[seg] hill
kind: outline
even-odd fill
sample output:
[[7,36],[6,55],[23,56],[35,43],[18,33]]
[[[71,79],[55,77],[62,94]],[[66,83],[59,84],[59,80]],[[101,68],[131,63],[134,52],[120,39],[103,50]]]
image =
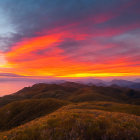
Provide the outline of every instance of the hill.
[[59,108],[63,106],[68,104],[68,102],[55,99],[27,99],[29,100],[17,101],[13,102],[8,104],[1,108],[0,109],[0,130],[7,130],[25,123],[30,121],[39,117],[50,113],[53,112]]
[[108,87],[91,85],[87,85],[79,83],[69,82],[61,82],[58,84],[46,84],[44,83],[36,84],[31,87],[26,87],[15,93],[10,95],[5,96],[0,98],[0,140],[42,140],[46,139],[51,140],[104,140],[126,140],[133,139],[140,140],[140,91],[128,88],[124,88],[114,85]]
[[73,140],[71,139],[78,140],[93,140],[91,139],[98,140],[119,140],[128,140],[133,139],[137,140],[140,139],[140,117],[137,116],[124,113],[112,112],[103,111],[92,109],[87,109],[84,105],[81,109],[75,105],[70,105],[63,107],[53,113],[39,119],[30,122],[24,125],[22,125],[9,131],[1,132],[0,135],[0,139],[3,140],[43,140],[47,139],[56,140]]
[[123,104],[113,102],[101,101],[93,101],[91,102],[74,103],[70,105],[71,109],[75,108],[78,109],[93,109],[106,111],[113,112],[118,112],[122,113],[133,114],[139,116],[140,116],[140,107],[139,105]]
[[0,108],[0,129],[1,131],[8,130],[12,128],[28,122],[35,119],[53,112],[62,107],[63,106],[65,106],[71,104],[71,108],[81,109],[85,110],[86,109],[92,109],[108,111],[113,112],[119,112],[137,115],[138,116],[140,116],[140,106],[127,104],[123,104],[111,102],[99,101],[86,102],[78,103],[71,103],[66,101],[55,99],[51,99],[31,99],[20,101],[16,101],[4,106],[5,107]]
[[140,91],[135,90],[127,88],[115,87],[104,87],[100,86],[100,87],[92,85],[87,85],[71,82],[64,82],[66,83],[58,84],[43,84],[45,83],[36,84],[31,87],[26,87],[16,93],[2,97],[0,99],[0,106],[3,106],[14,101],[18,101],[28,99],[54,98],[57,99],[65,100],[73,102],[93,101],[110,101],[122,103],[139,104],[140,104]]

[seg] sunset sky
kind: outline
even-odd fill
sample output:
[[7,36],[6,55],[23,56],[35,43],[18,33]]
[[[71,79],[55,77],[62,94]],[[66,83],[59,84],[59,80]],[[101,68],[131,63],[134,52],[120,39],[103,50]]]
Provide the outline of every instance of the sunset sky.
[[0,77],[4,78],[11,77],[24,77],[28,76],[35,77],[35,76],[59,78],[68,78],[91,77],[133,77],[137,78],[140,77],[140,0],[0,0]]

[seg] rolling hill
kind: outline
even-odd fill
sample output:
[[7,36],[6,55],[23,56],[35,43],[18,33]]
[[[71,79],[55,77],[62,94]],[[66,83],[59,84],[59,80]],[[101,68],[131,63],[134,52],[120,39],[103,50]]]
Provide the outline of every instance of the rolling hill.
[[65,100],[73,102],[93,101],[112,101],[121,103],[140,104],[140,91],[138,91],[133,89],[117,87],[105,87],[99,86],[90,85],[92,86],[77,83],[71,82],[64,82],[66,83],[58,84],[43,84],[45,83],[36,84],[31,87],[26,87],[19,91],[13,94],[5,96],[0,98],[0,106],[3,106],[14,101],[18,101],[28,99],[54,98],[57,99]]
[[5,96],[0,98],[0,140],[46,140],[44,139],[53,140],[119,140],[128,140],[133,139],[140,140],[140,91],[128,88],[124,88],[116,86],[105,87],[103,86],[87,85],[79,83],[69,82],[63,82],[58,84],[46,84],[44,83],[36,84],[31,87],[26,87],[15,93],[10,95]]
[[119,140],[128,140],[133,139],[137,140],[140,139],[140,117],[137,116],[124,113],[112,112],[103,111],[99,110],[91,109],[84,108],[84,105],[81,109],[75,105],[75,106],[68,105],[68,106],[63,107],[51,114],[36,120],[30,122],[24,125],[22,125],[9,131],[1,132],[0,135],[0,139],[3,140],[43,140],[47,139],[56,140],[94,140]]
[[8,104],[1,108],[0,109],[0,130],[6,130],[20,125],[30,121],[39,117],[50,113],[54,111],[63,106],[68,104],[68,102],[55,99],[27,99],[29,100],[16,101]]

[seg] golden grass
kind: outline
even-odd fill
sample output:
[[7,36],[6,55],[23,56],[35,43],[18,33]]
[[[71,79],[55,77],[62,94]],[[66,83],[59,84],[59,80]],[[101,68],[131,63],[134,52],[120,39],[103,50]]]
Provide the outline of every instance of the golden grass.
[[93,101],[89,102],[86,102],[71,104],[72,105],[68,107],[71,107],[71,109],[94,109],[107,111],[112,112],[118,112],[132,114],[139,116],[140,116],[140,107],[139,105],[123,104],[113,102],[101,101]]
[[16,101],[8,104],[1,108],[0,109],[0,129],[1,131],[6,130],[8,130],[12,128],[28,122],[42,116],[46,115],[55,111],[61,107],[68,104],[68,103],[69,102],[56,99],[52,99],[50,98],[48,99],[31,99],[19,101]]
[[[13,129],[9,131],[0,133],[0,140],[131,140],[129,139],[135,140],[139,140],[140,138],[140,117],[138,116],[123,113],[111,112],[104,111],[92,109],[83,109],[84,108],[84,104],[81,110],[78,104],[76,109],[76,105],[67,105],[69,106],[62,107],[62,108],[47,116],[41,118],[37,120],[31,121],[31,122]],[[86,104],[85,107],[86,108]]]

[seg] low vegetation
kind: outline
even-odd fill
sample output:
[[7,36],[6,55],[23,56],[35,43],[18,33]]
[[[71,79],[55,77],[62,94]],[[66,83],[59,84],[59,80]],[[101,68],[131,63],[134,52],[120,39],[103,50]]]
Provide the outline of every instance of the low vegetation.
[[112,112],[117,112],[124,113],[133,114],[139,116],[140,116],[140,106],[136,105],[126,104],[122,104],[113,102],[99,101],[95,101],[93,102],[85,102],[73,104],[70,107],[73,109],[91,109],[102,110]]
[[114,87],[101,87],[85,85],[71,82],[67,82],[62,84],[36,84],[31,87],[27,87],[21,90],[14,94],[6,96],[0,98],[0,140],[140,140],[140,91],[138,91],[126,88]]
[[0,133],[0,139],[3,140],[94,140],[125,140],[123,139],[128,140],[132,139],[135,140],[139,140],[140,138],[140,117],[123,113],[118,113],[114,112],[114,113],[103,111],[96,110],[92,109],[71,109],[71,105],[62,108],[51,114],[39,119],[18,127],[9,131]]
[[55,99],[29,99],[31,100],[26,100],[13,102],[1,108],[0,109],[0,130],[6,130],[20,125],[30,121],[39,117],[50,113],[54,111],[63,106],[68,104],[68,102]]

